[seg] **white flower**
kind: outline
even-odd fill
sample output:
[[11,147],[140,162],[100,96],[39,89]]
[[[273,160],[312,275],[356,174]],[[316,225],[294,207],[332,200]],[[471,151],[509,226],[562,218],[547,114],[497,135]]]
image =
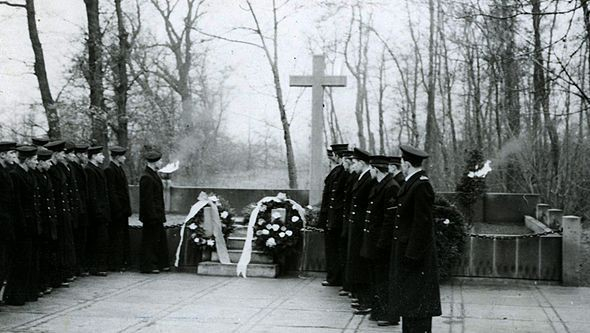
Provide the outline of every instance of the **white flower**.
[[451,223],[450,222],[448,219],[445,219],[443,222],[443,224],[447,225]]
[[208,242],[206,242],[208,246],[214,246],[215,242],[214,240],[210,239],[208,240],[206,241]]
[[285,231],[288,229],[284,226],[282,226],[281,229],[281,231]]
[[272,238],[267,239],[266,244],[267,247],[271,247],[271,248],[275,246],[276,246],[276,242],[274,238],[270,237]]
[[266,229],[265,229],[261,230],[261,231],[263,235],[267,235],[270,234],[270,231]]
[[195,237],[193,241],[198,244],[200,242],[200,238],[196,237]]
[[257,236],[260,236],[263,232],[265,230],[257,230],[256,233]]
[[266,225],[266,229],[270,230],[272,227],[272,223],[271,225],[270,223]]
[[279,235],[282,239],[283,238],[285,237],[285,232],[280,232]]
[[229,215],[230,214],[226,211],[223,211],[220,215],[220,216],[222,219],[226,219]]
[[297,216],[292,216],[291,221],[293,222],[297,222],[301,219]]
[[267,207],[266,205],[261,205],[259,209],[260,212],[262,212],[266,211]]
[[287,199],[287,197],[286,193],[280,192],[279,192],[276,197],[278,198],[276,199],[282,200],[283,200],[283,201]]
[[278,219],[281,218],[281,214],[278,212],[274,212],[272,215],[272,217],[273,221],[274,219]]
[[274,231],[278,231],[280,229],[280,225],[276,224],[274,224],[273,223],[272,228]]
[[260,218],[257,223],[260,225],[263,225],[266,221],[264,219]]
[[285,234],[288,236],[292,236],[293,234],[293,232],[291,230],[287,230],[286,232],[285,230]]
[[195,223],[191,223],[189,226],[190,231],[191,230],[193,230],[197,229],[197,225]]

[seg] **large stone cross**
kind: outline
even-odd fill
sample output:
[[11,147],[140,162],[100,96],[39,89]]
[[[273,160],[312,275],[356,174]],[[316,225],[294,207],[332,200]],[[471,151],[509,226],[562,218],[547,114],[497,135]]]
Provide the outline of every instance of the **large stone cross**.
[[313,60],[313,75],[309,76],[290,76],[290,86],[295,87],[312,87],[312,130],[311,139],[310,182],[309,205],[316,205],[320,203],[322,195],[324,172],[322,165],[322,159],[325,152],[323,140],[323,125],[324,87],[346,87],[346,76],[324,76],[325,62],[325,55],[314,55]]

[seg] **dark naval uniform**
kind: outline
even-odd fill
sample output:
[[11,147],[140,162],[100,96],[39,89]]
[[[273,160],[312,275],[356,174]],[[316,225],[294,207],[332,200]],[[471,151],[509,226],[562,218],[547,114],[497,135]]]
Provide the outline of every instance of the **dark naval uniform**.
[[388,230],[385,222],[387,217],[387,207],[396,199],[399,186],[392,176],[388,174],[378,184],[374,186],[369,196],[369,203],[367,207],[364,227],[363,232],[363,245],[361,249],[361,256],[367,260],[370,264],[371,286],[371,291],[374,297],[372,305],[372,318],[376,320],[385,320],[393,323],[399,321],[399,317],[392,316],[388,316],[387,308],[389,281],[389,264],[391,249],[391,230]]
[[111,161],[109,165],[105,170],[108,184],[111,216],[111,222],[109,226],[110,254],[110,261],[109,265],[111,270],[118,270],[126,267],[125,256],[127,243],[126,238],[128,238],[128,219],[131,215],[131,211],[127,178],[123,169]]
[[37,179],[39,187],[40,209],[41,226],[40,245],[41,249],[40,262],[40,287],[44,290],[50,287],[59,287],[62,281],[59,273],[58,248],[58,219],[55,202],[53,196],[53,187],[48,174],[46,171],[39,171],[37,175]]
[[411,326],[403,332],[430,332],[431,317],[441,315],[441,308],[436,253],[436,244],[434,236],[433,215],[434,191],[424,171],[419,171],[411,176],[401,188],[398,197],[398,205],[393,235],[391,270],[390,306],[392,311],[402,316],[404,327]]
[[343,192],[342,190],[345,178],[347,174],[342,165],[336,165],[325,179],[324,189],[322,199],[322,205],[319,218],[319,227],[324,228],[325,251],[327,275],[326,280],[329,285],[342,285],[342,269],[341,256],[339,251],[340,243],[340,238],[342,231],[342,211],[344,204]]
[[36,180],[32,172],[24,170],[20,165],[16,165],[10,172],[15,188],[16,201],[18,205],[16,212],[15,226],[14,230],[15,240],[13,248],[11,252],[12,264],[9,278],[7,282],[4,297],[6,303],[12,305],[23,305],[25,302],[37,300],[38,288],[38,257],[34,250],[33,242],[37,240],[37,234],[39,230],[39,224],[38,207],[36,189],[37,187]]
[[166,221],[163,193],[163,185],[160,176],[153,170],[147,166],[140,179],[140,200],[139,219],[143,223],[141,247],[141,265],[140,270],[143,272],[149,272],[169,267],[168,248],[166,234],[163,225]]
[[104,172],[100,167],[96,166],[90,161],[85,168],[87,177],[88,197],[87,207],[89,224],[88,226],[87,249],[89,268],[91,274],[101,273],[107,271],[108,255],[108,229],[111,217],[107,180]]
[[369,200],[369,194],[375,183],[371,176],[368,169],[357,181],[353,187],[351,193],[351,205],[349,219],[348,242],[348,246],[346,268],[346,281],[350,284],[351,292],[359,299],[359,303],[363,306],[367,306],[371,303],[371,299],[369,290],[370,278],[367,273],[369,268],[366,261],[361,258],[360,253],[363,236],[363,228],[366,210]]
[[87,247],[88,227],[88,211],[87,207],[88,203],[88,196],[87,177],[84,168],[81,164],[74,162],[70,162],[69,165],[70,168],[76,183],[77,211],[76,217],[77,221],[74,231],[75,246],[76,252],[77,270],[81,273],[88,273]]
[[353,171],[345,174],[344,187],[344,191],[343,195],[344,199],[344,205],[342,214],[342,218],[343,224],[341,236],[341,246],[340,246],[342,258],[343,266],[343,290],[350,292],[351,289],[350,284],[347,278],[346,273],[348,265],[348,247],[350,223],[350,212],[352,196],[352,190],[360,175],[359,173]]
[[[14,226],[16,214],[15,189],[13,182],[8,169],[0,165],[0,286],[7,279],[11,260],[10,252],[13,247],[14,237]],[[9,143],[5,142],[1,143],[3,151],[10,148]]]

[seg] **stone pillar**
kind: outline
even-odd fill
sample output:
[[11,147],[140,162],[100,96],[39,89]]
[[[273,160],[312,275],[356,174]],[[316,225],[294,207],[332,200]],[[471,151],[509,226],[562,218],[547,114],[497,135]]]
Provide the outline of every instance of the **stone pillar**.
[[582,249],[581,238],[582,231],[581,218],[577,216],[570,216],[563,216],[562,221],[563,230],[562,245],[562,283],[566,286],[576,286],[580,285],[581,258],[580,253]]
[[543,223],[547,224],[546,218],[547,210],[551,207],[547,204],[543,203],[538,203],[536,206],[536,214],[535,218],[539,221],[543,222]]
[[563,212],[561,209],[548,209],[547,212],[547,220],[545,223],[547,226],[555,230],[559,229],[560,228],[562,224]]

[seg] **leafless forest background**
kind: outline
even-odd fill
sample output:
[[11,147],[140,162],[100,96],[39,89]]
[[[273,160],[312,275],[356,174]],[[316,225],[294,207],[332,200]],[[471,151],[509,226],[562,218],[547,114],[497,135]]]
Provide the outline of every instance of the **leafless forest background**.
[[[288,74],[280,70],[280,40],[287,30],[282,28],[292,14],[311,5],[320,13],[315,34],[306,37],[311,53],[320,50],[326,54],[328,67],[339,59],[346,64],[349,81],[355,88],[354,117],[344,117],[334,101],[335,94],[326,90],[325,137],[327,142],[346,141],[378,154],[395,153],[400,142],[420,146],[432,154],[427,167],[438,191],[452,191],[463,170],[466,150],[478,149],[492,161],[494,170],[487,180],[489,191],[536,192],[555,207],[562,207],[568,212],[590,217],[590,118],[588,85],[590,77],[590,16],[588,0],[455,0],[398,1],[410,42],[400,44],[396,31],[376,27],[372,20],[385,4],[378,1],[239,1],[251,24],[236,26],[224,33],[213,32],[200,22],[216,12],[206,11],[208,0],[84,0],[87,16],[83,51],[70,62],[67,84],[58,91],[50,91],[42,47],[61,47],[41,44],[36,26],[34,0],[0,1],[0,7],[17,9],[27,18],[30,44],[35,55],[34,71],[39,84],[39,103],[15,126],[0,127],[2,137],[25,141],[44,132],[50,137],[130,147],[129,172],[133,182],[141,169],[141,155],[148,144],[164,150],[170,158],[188,161],[174,181],[185,185],[195,179],[200,186],[241,186],[306,187],[306,156],[295,156],[284,98]],[[252,56],[264,59],[273,84],[269,92],[276,98],[276,113],[267,116],[281,118],[282,142],[271,138],[264,129],[240,139],[222,127],[234,88],[226,84],[233,68],[211,64],[209,53],[225,44],[238,44],[251,48]],[[147,24],[144,15],[153,12],[160,25]],[[344,122],[353,123],[354,132],[344,130]]]

